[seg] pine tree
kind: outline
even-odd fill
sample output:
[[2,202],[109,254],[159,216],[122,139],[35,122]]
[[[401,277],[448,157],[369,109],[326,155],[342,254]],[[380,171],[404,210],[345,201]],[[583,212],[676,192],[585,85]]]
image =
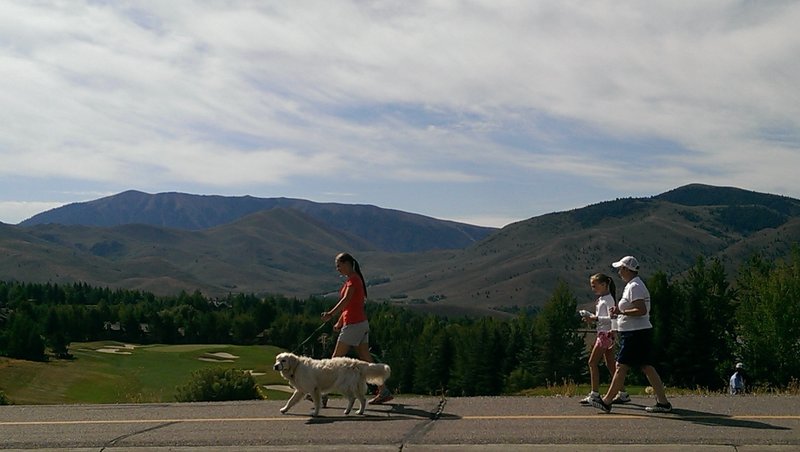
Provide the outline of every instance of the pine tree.
[[565,282],[561,281],[557,285],[551,297],[535,320],[534,325],[531,348],[534,356],[527,358],[535,360],[534,364],[528,363],[525,367],[531,370],[536,385],[557,384],[566,381],[576,381],[582,378],[585,367],[586,349],[582,336],[576,331],[580,326],[580,320],[576,314],[577,300]]
[[739,305],[737,309],[738,331],[737,342],[738,356],[746,366],[749,384],[783,388],[800,378],[800,295],[800,249],[794,247],[789,261],[770,264],[758,256],[753,257],[741,270],[737,279],[739,290]]

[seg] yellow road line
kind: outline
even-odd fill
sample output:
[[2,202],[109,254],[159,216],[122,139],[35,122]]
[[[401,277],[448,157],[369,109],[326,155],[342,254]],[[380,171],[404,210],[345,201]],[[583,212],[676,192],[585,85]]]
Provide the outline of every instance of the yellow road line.
[[76,420],[54,421],[0,421],[0,426],[50,425],[82,425],[105,424],[132,424],[155,423],[202,423],[225,422],[264,422],[287,421],[306,421],[311,418],[296,416],[284,416],[280,417],[256,418],[204,418],[160,419],[131,419],[109,420]]
[[[464,416],[459,419],[468,420],[558,420],[581,419],[607,419],[611,420],[628,419],[653,418],[663,419],[663,416],[648,414],[610,414],[605,416],[598,412],[590,415],[490,415]],[[671,417],[677,419],[700,420],[707,419],[779,419],[800,420],[800,415],[736,415],[732,416],[718,415],[690,416],[673,415]]]
[[[162,419],[129,419],[107,420],[75,420],[53,421],[0,421],[0,426],[32,426],[55,425],[91,425],[114,424],[151,424],[174,423],[210,423],[233,422],[270,422],[307,421],[313,418],[302,416],[283,416],[279,417],[229,418],[184,418]],[[588,415],[486,415],[464,416],[456,418],[463,420],[575,420],[583,419],[610,420],[651,418],[664,419],[664,416],[656,416],[645,414],[638,415],[632,414],[616,414],[604,415],[600,413],[595,413]],[[682,420],[800,420],[800,415],[736,415],[732,416],[718,415],[696,416],[681,416],[673,415],[672,418]]]

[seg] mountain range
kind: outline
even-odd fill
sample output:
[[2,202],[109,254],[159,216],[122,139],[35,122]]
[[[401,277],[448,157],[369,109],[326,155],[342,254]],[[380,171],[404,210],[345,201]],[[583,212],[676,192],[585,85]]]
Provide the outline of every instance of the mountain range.
[[692,184],[653,197],[617,199],[569,211],[538,216],[497,229],[474,226],[374,206],[316,203],[299,199],[207,196],[172,193],[153,194],[131,191],[85,203],[75,203],[41,213],[17,225],[0,224],[0,273],[3,279],[60,283],[83,281],[96,285],[139,289],[161,294],[199,290],[211,296],[240,292],[261,294],[274,293],[301,297],[335,291],[340,284],[332,258],[340,251],[351,251],[362,264],[372,300],[386,300],[448,315],[500,313],[543,304],[559,279],[569,284],[583,304],[592,301],[587,279],[596,272],[611,273],[610,263],[629,253],[640,259],[643,277],[660,270],[677,276],[693,265],[698,256],[720,258],[733,278],[739,265],[756,251],[771,259],[786,256],[800,237],[800,200],[734,188]]
[[131,224],[142,224],[182,230],[203,230],[231,223],[251,214],[274,209],[288,209],[302,213],[330,229],[344,231],[371,243],[377,249],[393,252],[408,252],[441,249],[462,248],[483,239],[496,229],[436,219],[416,214],[368,205],[355,205],[332,203],[317,203],[301,199],[283,198],[259,198],[250,196],[232,197],[195,195],[180,193],[168,193],[150,194],[131,190],[119,194],[88,202],[74,203],[38,214],[20,223],[21,226],[52,224],[109,227]]

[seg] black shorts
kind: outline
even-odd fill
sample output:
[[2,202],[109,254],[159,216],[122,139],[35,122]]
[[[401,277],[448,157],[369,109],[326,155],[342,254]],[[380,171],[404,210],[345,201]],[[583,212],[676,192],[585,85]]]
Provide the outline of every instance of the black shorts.
[[617,362],[631,367],[637,367],[647,365],[652,365],[652,331],[654,331],[650,328],[641,330],[619,332],[619,338],[620,348],[617,357]]

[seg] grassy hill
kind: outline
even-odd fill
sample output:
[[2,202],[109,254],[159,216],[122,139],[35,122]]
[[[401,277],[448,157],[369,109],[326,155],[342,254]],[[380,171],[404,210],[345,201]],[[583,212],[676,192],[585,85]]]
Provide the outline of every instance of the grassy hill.
[[411,271],[393,275],[391,281],[372,290],[376,297],[393,297],[436,312],[470,309],[473,314],[513,306],[540,306],[545,302],[558,280],[565,280],[587,305],[593,298],[587,286],[589,277],[596,272],[614,273],[610,264],[625,255],[635,255],[642,264],[642,275],[646,277],[659,269],[675,276],[693,265],[698,256],[716,257],[726,262],[731,279],[741,263],[755,252],[763,252],[774,258],[786,256],[793,245],[800,242],[800,200],[726,188],[692,185],[652,198],[623,199],[601,203],[576,210],[545,215],[509,225],[486,239],[462,251],[428,256],[424,263]]
[[27,281],[63,283],[80,280],[99,285],[145,290],[164,295],[197,290],[213,296],[221,296],[231,292],[256,293],[277,293],[302,297],[330,290],[339,284],[333,264],[333,257],[342,250],[369,249],[363,240],[345,233],[332,231],[301,213],[290,209],[273,209],[252,214],[233,223],[201,231],[187,231],[140,224],[133,224],[104,228],[51,224],[20,228],[5,226],[9,234],[0,233],[0,270],[5,278]]
[[[46,224],[25,227],[0,225],[0,273],[4,278],[35,282],[60,282],[85,281],[94,285],[140,289],[162,295],[198,290],[213,297],[232,293],[277,293],[299,297],[335,291],[340,282],[331,262],[336,253],[346,250],[357,255],[369,283],[371,300],[387,300],[446,315],[494,315],[517,307],[542,306],[559,280],[567,281],[583,303],[593,300],[586,281],[595,272],[614,273],[609,264],[629,253],[640,259],[644,278],[659,270],[675,276],[692,266],[699,255],[723,260],[732,280],[738,267],[756,251],[775,259],[786,256],[793,245],[800,243],[800,200],[732,188],[693,184],[648,198],[617,199],[563,212],[547,214],[512,224],[465,248],[411,252],[388,251],[362,235],[335,228],[301,210],[279,207],[250,214],[233,222],[201,230],[186,230],[139,224],[104,227]],[[417,217],[396,224],[397,236],[386,232],[394,230],[389,218],[404,217],[380,216],[385,223],[375,224],[375,231],[384,231],[384,238],[402,242],[416,236],[415,229],[402,229]],[[377,217],[371,214],[353,221],[366,226]],[[330,206],[332,218],[344,211]],[[445,234],[463,234],[457,227]]]
[[[283,350],[268,346],[202,345],[155,345],[133,346],[112,342],[72,343],[69,351],[75,356],[75,360],[59,360],[46,363],[8,359],[0,357],[0,388],[14,404],[121,403],[175,402],[175,388],[188,382],[193,371],[206,367],[221,367],[252,371],[258,385],[285,384],[284,380],[272,368],[275,355]],[[288,395],[282,392],[264,390],[268,398],[285,399]]]

